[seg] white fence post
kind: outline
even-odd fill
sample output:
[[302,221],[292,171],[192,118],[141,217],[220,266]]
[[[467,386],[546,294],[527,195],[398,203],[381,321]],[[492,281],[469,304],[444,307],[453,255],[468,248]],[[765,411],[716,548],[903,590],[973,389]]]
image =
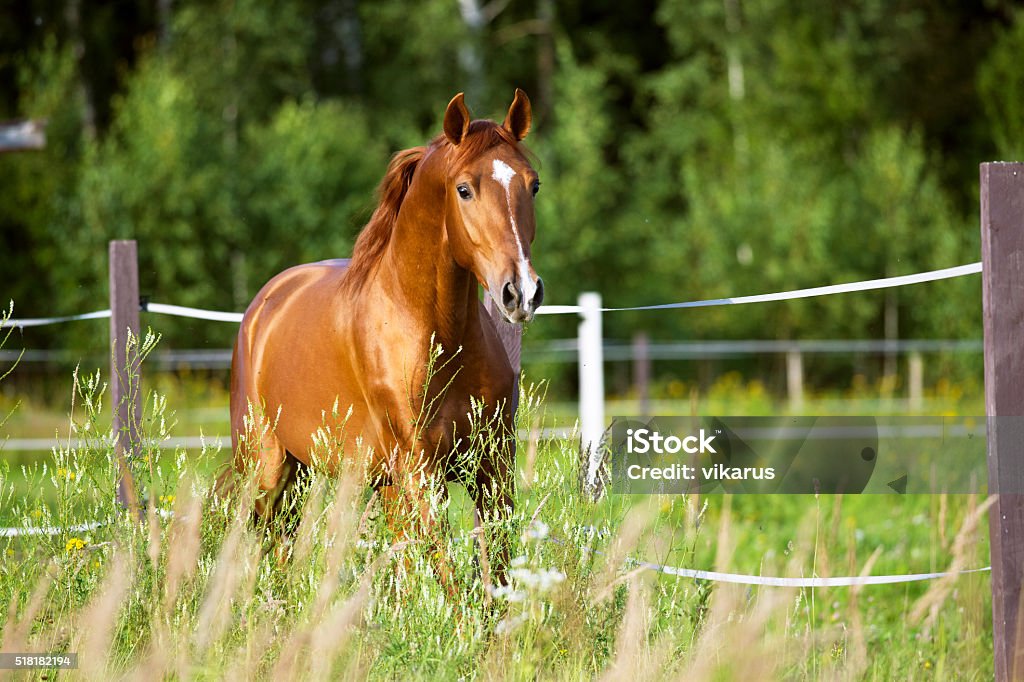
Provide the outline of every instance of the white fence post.
[[586,292],[580,294],[578,298],[581,319],[578,332],[579,368],[579,396],[581,450],[588,464],[585,482],[588,491],[595,492],[601,455],[599,447],[605,428],[603,359],[602,306],[600,293]]
[[649,349],[649,340],[646,332],[639,332],[634,335],[632,345],[633,367],[633,382],[638,404],[638,415],[645,418],[650,417],[650,389],[651,363]]
[[909,353],[908,366],[908,381],[909,387],[908,408],[913,412],[919,412],[923,406],[923,361],[921,352],[916,350]]
[[798,411],[802,409],[804,404],[803,377],[803,360],[801,351],[797,348],[786,352],[786,367],[787,389],[789,406],[792,411]]

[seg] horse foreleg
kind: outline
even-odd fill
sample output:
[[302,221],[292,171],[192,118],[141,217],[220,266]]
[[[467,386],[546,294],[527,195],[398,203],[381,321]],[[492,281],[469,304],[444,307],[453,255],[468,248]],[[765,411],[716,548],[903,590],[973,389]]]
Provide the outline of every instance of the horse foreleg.
[[449,596],[454,597],[458,591],[453,568],[444,542],[450,535],[447,514],[448,490],[442,482],[432,485],[433,481],[429,479],[421,484],[419,475],[405,477],[400,485],[383,486],[377,489],[388,525],[397,538],[424,544],[438,580]]
[[275,434],[276,420],[265,415],[263,403],[247,398],[244,412],[233,397],[232,418],[234,470],[248,482],[255,484],[259,492],[253,502],[254,512],[259,519],[269,519],[274,512],[281,494],[294,478],[296,461],[287,452]]

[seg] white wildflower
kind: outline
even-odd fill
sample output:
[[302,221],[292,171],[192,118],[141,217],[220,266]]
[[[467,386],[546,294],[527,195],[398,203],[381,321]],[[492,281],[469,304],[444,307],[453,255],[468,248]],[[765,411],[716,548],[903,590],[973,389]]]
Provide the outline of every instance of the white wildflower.
[[539,573],[539,588],[541,592],[545,592],[564,581],[566,577],[564,573],[556,569],[542,569]]
[[527,568],[516,568],[509,571],[509,576],[514,580],[529,590],[541,593],[547,592],[554,586],[563,582],[566,577],[564,573],[556,569],[541,569],[535,572]]
[[516,589],[509,585],[502,585],[493,590],[493,597],[500,599],[504,599],[511,603],[524,602],[528,596],[528,593],[524,591]]
[[496,633],[500,635],[505,634],[509,634],[521,625],[527,620],[527,616],[523,614],[500,621],[495,629]]
[[538,541],[545,539],[549,535],[550,528],[547,524],[540,520],[534,520],[526,530],[523,535],[523,541],[533,540]]

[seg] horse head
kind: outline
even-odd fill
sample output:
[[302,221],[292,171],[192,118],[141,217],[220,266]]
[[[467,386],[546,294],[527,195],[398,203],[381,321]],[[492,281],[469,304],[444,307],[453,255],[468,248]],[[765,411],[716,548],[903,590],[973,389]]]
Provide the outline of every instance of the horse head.
[[519,144],[529,131],[531,123],[531,105],[525,93],[518,89],[502,125],[482,120],[472,122],[461,92],[448,103],[443,126],[444,136],[450,145],[445,183],[445,222],[448,238],[456,263],[472,273],[493,299],[504,316],[513,324],[531,320],[544,299],[544,285],[531,264],[531,247],[536,231],[534,200],[540,185],[539,178]]

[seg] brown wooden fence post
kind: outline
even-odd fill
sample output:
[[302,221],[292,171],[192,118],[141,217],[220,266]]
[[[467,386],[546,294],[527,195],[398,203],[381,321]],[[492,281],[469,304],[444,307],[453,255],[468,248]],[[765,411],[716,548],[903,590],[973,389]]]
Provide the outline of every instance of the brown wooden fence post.
[[992,573],[994,657],[995,678],[1001,681],[1016,680],[1024,673],[1024,647],[1018,646],[1019,611],[1024,561],[1024,379],[1024,214],[1024,163],[983,163],[980,170],[981,225],[983,272],[984,375],[988,438],[989,490],[998,493],[998,500],[989,511]]
[[138,279],[137,246],[135,240],[116,240],[109,243],[109,278],[111,321],[110,325],[111,359],[111,397],[113,413],[113,430],[116,440],[115,444],[119,467],[117,500],[137,517],[139,510],[138,499],[129,463],[140,447],[140,364],[137,345],[128,348],[129,331],[138,340],[140,325],[140,303]]

